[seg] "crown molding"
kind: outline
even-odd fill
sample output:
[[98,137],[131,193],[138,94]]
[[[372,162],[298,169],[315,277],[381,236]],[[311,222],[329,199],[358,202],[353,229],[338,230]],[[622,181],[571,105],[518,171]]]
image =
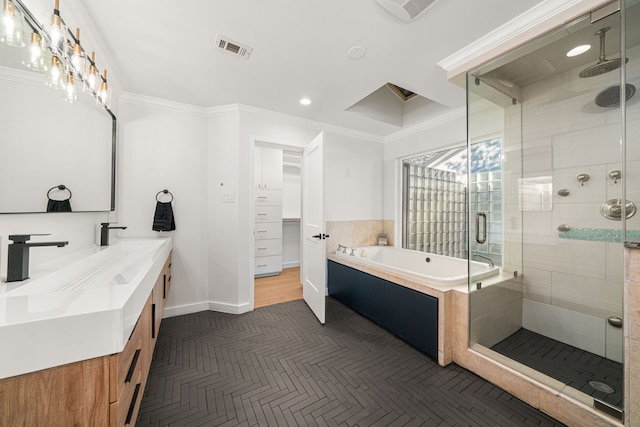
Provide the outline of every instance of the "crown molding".
[[208,112],[206,108],[196,106],[184,103],[177,102],[129,92],[124,92],[119,98],[119,103],[128,103],[137,105],[148,106],[159,108],[169,109],[174,111],[200,115],[204,115]]
[[438,65],[446,71],[449,80],[456,76],[480,65],[506,51],[514,48],[533,38],[557,28],[598,7],[611,2],[611,0],[545,0],[505,24],[490,32],[464,48],[441,60]]

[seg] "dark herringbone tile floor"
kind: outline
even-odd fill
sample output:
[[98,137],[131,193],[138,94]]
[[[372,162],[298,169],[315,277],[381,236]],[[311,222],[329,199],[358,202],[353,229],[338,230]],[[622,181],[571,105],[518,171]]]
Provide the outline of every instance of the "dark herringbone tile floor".
[[443,369],[421,353],[331,298],[327,298],[327,325],[320,325],[302,300],[258,309],[243,315],[202,312],[163,320],[145,393],[137,422],[137,426],[307,426],[373,426],[428,425],[492,426],[559,425],[556,421],[459,366],[451,365]]
[[[605,358],[525,329],[521,329],[492,347],[493,350],[534,369],[535,369],[586,394],[615,406],[622,408],[624,401],[623,364]],[[595,381],[610,387],[612,389],[604,391],[594,388],[590,381]]]

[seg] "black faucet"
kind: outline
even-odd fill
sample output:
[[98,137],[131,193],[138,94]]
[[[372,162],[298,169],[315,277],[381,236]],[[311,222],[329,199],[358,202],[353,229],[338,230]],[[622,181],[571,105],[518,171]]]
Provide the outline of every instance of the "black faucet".
[[[31,235],[27,234],[21,234],[19,235],[9,235],[8,237],[13,243],[8,245],[8,257],[7,278],[7,282],[23,281],[29,278],[29,248],[34,247],[53,246],[62,247],[67,245],[69,241],[45,242],[40,242],[26,243],[31,239]],[[35,234],[39,236],[44,234]]]
[[123,229],[123,230],[127,228],[126,226],[119,226],[113,227],[109,225],[111,224],[107,222],[105,223],[101,223],[101,235],[100,246],[108,246],[109,244],[109,230],[112,229]]

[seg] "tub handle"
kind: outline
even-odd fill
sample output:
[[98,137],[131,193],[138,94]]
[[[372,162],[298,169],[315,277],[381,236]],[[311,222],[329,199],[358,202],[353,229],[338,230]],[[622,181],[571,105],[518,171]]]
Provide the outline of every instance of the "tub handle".
[[[475,238],[477,243],[482,244],[486,242],[487,228],[487,222],[486,215],[484,212],[480,212],[476,214],[475,221]],[[483,236],[481,240],[480,236],[480,229],[479,231],[480,218],[482,218],[483,222]]]

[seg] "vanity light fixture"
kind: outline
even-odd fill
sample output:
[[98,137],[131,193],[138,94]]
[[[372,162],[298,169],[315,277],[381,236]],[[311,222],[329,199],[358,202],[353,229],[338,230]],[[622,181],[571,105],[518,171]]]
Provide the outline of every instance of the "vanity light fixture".
[[24,51],[22,63],[24,65],[28,68],[34,71],[46,71],[51,63],[49,52],[45,40],[35,30],[32,34],[30,43]]
[[591,47],[591,45],[587,44],[585,45],[580,45],[573,48],[566,53],[567,58],[568,57],[574,57],[584,53],[588,51]]
[[301,105],[306,106],[310,105],[311,104],[311,100],[308,98],[303,98],[299,101]]
[[95,61],[95,51],[89,58],[80,41],[80,29],[76,28],[75,36],[68,30],[59,10],[59,0],[55,0],[55,4],[50,23],[47,30],[40,24],[21,0],[1,0],[3,5],[0,18],[0,41],[15,46],[25,46],[22,29],[30,27],[32,31],[31,40],[23,54],[22,64],[34,71],[46,71],[45,84],[51,88],[64,90],[64,101],[71,102],[77,101],[79,88],[88,93],[95,98],[98,105],[109,108],[111,95],[111,89],[107,83],[107,71],[101,76]]
[[21,12],[15,8],[14,4],[9,0],[4,0],[2,15],[0,19],[0,41],[8,45],[16,47],[25,47],[23,24],[24,20]]

